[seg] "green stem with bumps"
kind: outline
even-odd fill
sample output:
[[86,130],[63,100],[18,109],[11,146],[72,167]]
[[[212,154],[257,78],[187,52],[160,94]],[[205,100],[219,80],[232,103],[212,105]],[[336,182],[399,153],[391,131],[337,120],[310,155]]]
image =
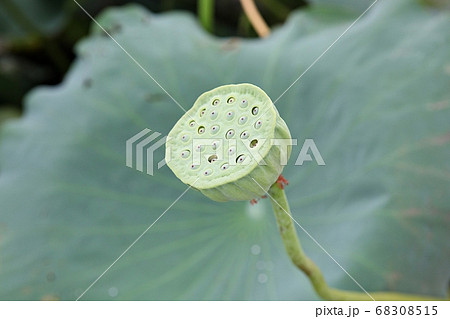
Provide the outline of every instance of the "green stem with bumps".
[[378,301],[387,301],[391,300],[400,301],[413,301],[436,300],[443,300],[429,296],[415,295],[392,292],[369,292],[370,296],[364,292],[359,292],[340,290],[329,287],[326,282],[321,271],[318,267],[304,252],[299,241],[291,215],[289,205],[284,190],[275,182],[271,187],[268,192],[275,215],[280,233],[287,253],[294,264],[298,268],[308,277],[316,292],[323,300],[336,300],[359,301],[363,300],[370,301],[374,299]]

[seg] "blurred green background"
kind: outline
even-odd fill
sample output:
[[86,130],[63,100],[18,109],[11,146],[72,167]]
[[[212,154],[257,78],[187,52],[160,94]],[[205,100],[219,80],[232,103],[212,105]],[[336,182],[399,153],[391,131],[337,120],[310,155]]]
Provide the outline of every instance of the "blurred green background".
[[[1,0],[0,5],[0,300],[75,300],[186,188],[165,166],[152,177],[125,166],[125,140],[146,128],[166,134],[184,112],[72,1],[51,1]],[[447,295],[450,273],[450,18],[448,0],[379,0],[276,104],[299,144],[283,174],[290,182],[287,192],[294,216],[367,291],[389,290],[443,297]],[[373,1],[333,0],[258,0],[257,5],[274,33],[264,39],[258,39],[238,1],[216,1],[209,31],[199,22],[197,1],[78,1],[184,108],[189,108],[200,94],[222,84],[248,82],[260,86],[275,101]],[[313,300],[318,299],[303,274],[293,267],[284,251],[268,201],[262,199],[255,207],[246,202],[215,203],[191,189],[158,223],[81,298],[90,300]],[[352,280],[314,243],[299,229],[299,235],[308,255],[319,265],[330,285],[343,289],[359,290]],[[305,138],[313,138],[327,165],[321,167],[310,161],[301,166],[293,165]],[[162,159],[164,150],[159,148],[154,155]]]
[[[93,21],[79,8],[73,0],[40,0],[36,1],[20,0],[4,0],[0,6],[0,84],[3,89],[0,94],[0,107],[7,108],[12,112],[21,109],[22,99],[25,93],[31,88],[40,84],[56,84],[60,82],[75,57],[73,49],[75,43],[88,34],[89,27]],[[255,37],[256,35],[242,10],[238,0],[227,1],[215,1],[214,28],[213,33],[219,36],[232,36]],[[81,0],[77,2],[84,7],[91,15],[95,16],[102,10],[110,6],[119,6],[128,3],[139,3],[153,12],[165,12],[182,10],[197,14],[197,0],[143,0],[139,1],[111,0],[91,1]],[[266,0],[257,2],[269,25],[276,25],[284,22],[291,10],[307,5],[306,1],[286,0]]]

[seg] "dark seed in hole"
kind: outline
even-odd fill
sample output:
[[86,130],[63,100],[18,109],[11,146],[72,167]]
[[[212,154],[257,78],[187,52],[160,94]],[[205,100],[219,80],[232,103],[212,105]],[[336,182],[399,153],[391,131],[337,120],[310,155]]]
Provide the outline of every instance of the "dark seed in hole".
[[252,148],[256,147],[257,143],[258,145],[258,141],[259,140],[255,139],[251,141],[250,144],[250,148]]
[[211,163],[217,160],[218,159],[217,155],[214,154],[214,155],[209,156],[208,161],[209,162]]

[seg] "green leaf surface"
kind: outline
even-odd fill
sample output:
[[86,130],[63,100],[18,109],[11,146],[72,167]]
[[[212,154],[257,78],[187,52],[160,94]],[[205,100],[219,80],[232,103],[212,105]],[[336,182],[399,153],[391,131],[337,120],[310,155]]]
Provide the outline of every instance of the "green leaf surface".
[[335,9],[337,8],[345,10],[356,14],[360,14],[366,9],[373,3],[376,1],[374,0],[310,0],[310,4],[311,3],[318,6],[329,6],[334,8]]
[[[445,296],[450,273],[450,124],[449,62],[450,22],[448,13],[438,12],[409,0],[380,2],[343,37],[275,104],[298,142],[283,175],[290,181],[287,191],[294,217],[367,291],[386,290]],[[26,97],[26,112],[21,120],[3,124],[0,139],[0,299],[76,299],[186,188],[166,166],[150,176],[125,166],[125,141],[145,128],[166,134],[184,112],[109,38],[95,25],[90,36],[77,46],[77,59],[61,86],[39,88]],[[246,202],[216,203],[191,189],[84,295],[83,299],[218,300],[239,299],[317,299],[305,276],[291,265],[283,247],[268,200],[261,200],[255,207]],[[264,40],[217,39],[206,34],[191,15],[180,13],[153,15],[136,5],[107,10],[98,20],[114,37],[186,110],[202,92],[224,84],[247,82],[260,86],[275,101],[353,21],[345,16],[327,23],[312,10],[295,13],[284,26]],[[356,284],[299,228],[299,236],[308,255],[321,267],[328,282],[334,287],[359,290]],[[313,138],[327,165],[319,167],[314,161],[294,166],[305,138]],[[160,147],[154,157],[162,159],[165,151]]]

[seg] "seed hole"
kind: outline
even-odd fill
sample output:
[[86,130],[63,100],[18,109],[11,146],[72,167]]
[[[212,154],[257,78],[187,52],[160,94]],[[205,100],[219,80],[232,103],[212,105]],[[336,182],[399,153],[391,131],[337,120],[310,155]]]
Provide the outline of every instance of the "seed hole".
[[236,148],[234,147],[230,147],[228,151],[229,155],[233,155],[236,151]]
[[236,163],[240,163],[244,162],[245,158],[245,156],[246,155],[243,154],[239,155],[236,159]]
[[245,99],[243,99],[240,103],[240,107],[244,108],[244,107],[248,106],[248,101]]
[[220,102],[219,99],[214,99],[212,103],[213,106],[217,106],[219,103]]
[[212,170],[210,169],[206,169],[208,170],[205,170],[203,174],[206,176],[208,176],[212,174]]
[[205,131],[205,127],[204,126],[200,126],[198,129],[198,133],[201,134],[203,134]]
[[181,157],[184,158],[188,158],[190,154],[190,151],[189,150],[185,150],[181,152]]
[[214,134],[216,134],[219,130],[221,128],[217,125],[215,125],[211,127],[211,133]]
[[249,137],[249,133],[247,131],[243,131],[240,136],[242,140],[243,139],[247,139]]
[[256,121],[254,125],[256,129],[258,129],[262,126],[262,122],[263,121],[260,120]]
[[200,110],[200,112],[199,116],[202,117],[204,116],[206,112],[206,108],[204,108]]
[[253,115],[257,115],[259,111],[259,108],[257,107],[253,107],[252,109],[252,113]]
[[253,148],[257,146],[258,142],[258,141],[259,140],[255,139],[251,141],[250,144],[250,148]]
[[234,112],[232,111],[228,111],[227,114],[227,120],[230,120],[234,118]]
[[233,129],[229,129],[231,130],[228,130],[225,137],[228,139],[232,138],[234,136],[235,132]]
[[212,111],[210,115],[211,120],[212,119],[216,119],[218,115],[218,112],[216,111]]
[[245,116],[243,116],[239,118],[238,123],[241,124],[241,125],[246,123],[247,119],[247,117]]
[[227,103],[230,104],[234,103],[235,102],[235,98],[234,97],[230,97],[229,99],[228,97]]
[[217,160],[218,159],[217,155],[214,154],[214,155],[209,156],[208,161],[209,162],[211,163]]
[[189,126],[192,127],[194,127],[196,123],[195,122],[194,120],[193,120],[189,122]]
[[221,170],[225,170],[228,169],[229,165],[230,164],[224,164],[221,166]]
[[194,170],[199,168],[199,165],[192,164],[191,163],[190,168]]
[[212,149],[215,150],[216,150],[219,145],[219,141],[214,141],[212,144]]
[[183,135],[181,138],[181,139],[183,142],[187,142],[189,140],[189,136],[187,135]]

